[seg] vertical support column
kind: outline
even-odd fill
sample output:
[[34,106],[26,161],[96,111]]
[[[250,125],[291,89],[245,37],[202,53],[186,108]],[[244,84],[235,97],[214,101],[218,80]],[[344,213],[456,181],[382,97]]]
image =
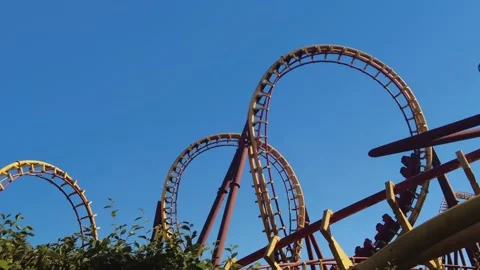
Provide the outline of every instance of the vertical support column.
[[230,192],[228,196],[225,209],[223,215],[219,230],[215,247],[213,252],[212,259],[214,261],[214,265],[217,266],[220,264],[223,251],[225,244],[234,207],[244,168],[246,157],[248,153],[248,149],[246,139],[246,132],[244,132],[241,137],[239,142],[239,146],[237,150],[241,155],[233,169],[234,177],[231,182],[230,187]]
[[204,246],[212,228],[217,215],[221,208],[221,205],[225,197],[228,192],[229,186],[233,177],[234,170],[237,166],[238,162],[241,157],[243,149],[241,149],[241,145],[239,145],[236,151],[231,163],[229,167],[222,183],[218,190],[217,195],[212,206],[198,239],[197,243]]
[[160,236],[159,227],[157,227],[162,225],[161,201],[157,201],[157,205],[154,219],[153,228],[151,239],[151,241],[157,240]]

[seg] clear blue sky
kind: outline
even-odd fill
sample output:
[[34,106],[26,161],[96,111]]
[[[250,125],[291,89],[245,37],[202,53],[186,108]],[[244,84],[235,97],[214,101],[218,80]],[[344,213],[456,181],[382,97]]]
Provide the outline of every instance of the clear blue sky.
[[[131,222],[137,215],[137,208],[144,208],[148,217],[152,219],[167,171],[178,154],[193,141],[216,132],[240,132],[245,120],[251,94],[265,70],[283,54],[305,45],[333,43],[358,48],[375,56],[394,68],[408,83],[421,104],[430,128],[478,113],[480,77],[477,67],[480,60],[478,18],[479,3],[472,1],[445,2],[433,1],[312,1],[294,5],[292,1],[88,1],[81,4],[63,1],[5,1],[0,4],[0,84],[3,116],[1,165],[22,159],[38,159],[57,165],[79,180],[92,204],[103,236],[109,232],[110,218],[103,208],[109,196],[116,199],[120,222]],[[382,188],[387,180],[399,181],[400,156],[380,159],[370,159],[366,152],[374,146],[409,135],[399,111],[380,86],[364,75],[345,67],[319,64],[302,68],[286,76],[278,86],[272,100],[270,141],[290,161],[301,181],[312,219],[318,219],[326,208],[337,210]],[[77,229],[73,212],[60,193],[39,179],[22,178],[0,195],[1,212],[22,212],[37,231],[36,243],[52,241]],[[234,149],[220,149],[206,154],[195,161],[184,175],[180,195],[179,218],[193,222],[200,229]],[[246,170],[228,242],[238,245],[242,256],[265,245],[250,180]],[[388,209],[384,203],[332,226],[335,236],[349,254],[366,237],[374,237],[374,226]],[[442,197],[435,182],[432,187],[420,220],[426,220],[437,212]],[[472,141],[452,146],[438,147],[441,160],[451,160],[459,148],[467,152],[475,148]],[[450,176],[456,190],[470,191],[465,179],[458,173]],[[320,239],[323,249],[327,250],[325,242]]]

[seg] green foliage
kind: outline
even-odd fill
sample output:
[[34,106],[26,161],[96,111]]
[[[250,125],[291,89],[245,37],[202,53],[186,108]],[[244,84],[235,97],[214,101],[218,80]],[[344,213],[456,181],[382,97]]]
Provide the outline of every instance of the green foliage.
[[[42,244],[35,247],[28,243],[28,238],[34,236],[34,229],[30,226],[21,226],[19,222],[23,218],[19,213],[15,216],[0,214],[0,269],[7,270],[33,269],[38,270],[88,270],[99,269],[106,270],[113,269],[117,270],[126,269],[191,270],[214,269],[212,260],[199,258],[198,254],[202,254],[209,249],[208,246],[201,247],[194,242],[197,234],[189,223],[183,223],[180,232],[171,234],[167,237],[163,237],[163,241],[149,241],[150,230],[146,230],[144,226],[136,223],[140,221],[149,222],[143,216],[143,210],[141,216],[137,217],[134,224],[130,226],[124,224],[120,225],[112,224],[113,228],[112,233],[102,239],[96,240],[87,232],[84,238],[78,233],[59,239],[56,243]],[[111,203],[104,208],[110,208],[110,214],[115,222],[118,211],[114,206],[113,200],[109,199]],[[233,247],[226,249],[230,256],[222,265],[228,263],[236,254]],[[238,268],[235,266],[230,269]]]

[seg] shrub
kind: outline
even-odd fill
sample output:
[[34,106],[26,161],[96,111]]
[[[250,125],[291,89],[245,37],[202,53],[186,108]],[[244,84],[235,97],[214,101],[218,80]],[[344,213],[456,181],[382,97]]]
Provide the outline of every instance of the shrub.
[[[111,269],[120,270],[124,269],[181,270],[214,269],[212,261],[197,255],[209,250],[208,246],[202,248],[194,242],[198,232],[193,230],[193,225],[182,222],[181,231],[170,236],[161,241],[148,241],[151,230],[146,230],[144,226],[136,223],[140,221],[150,222],[142,216],[136,218],[134,224],[130,226],[126,224],[118,225],[113,224],[113,231],[103,239],[95,240],[87,231],[83,246],[80,232],[57,240],[57,242],[32,246],[27,240],[34,235],[34,230],[30,225],[22,226],[18,222],[24,218],[19,213],[15,216],[0,214],[0,269],[9,270],[21,270],[25,269],[46,270],[89,270],[98,269],[107,270]],[[110,216],[115,220],[118,210],[113,208],[114,202],[110,199],[111,203],[104,208],[111,208]],[[222,265],[231,261],[230,256]],[[232,256],[232,248],[226,248]]]

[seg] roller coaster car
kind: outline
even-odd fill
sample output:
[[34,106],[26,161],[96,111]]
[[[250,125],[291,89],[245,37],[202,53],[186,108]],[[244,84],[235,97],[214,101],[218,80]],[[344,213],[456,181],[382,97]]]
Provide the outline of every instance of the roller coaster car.
[[386,214],[385,213],[382,217],[382,218],[384,222],[383,224],[379,223],[377,223],[376,227],[377,233],[375,236],[375,249],[379,249],[386,245],[386,243],[388,243],[390,239],[394,237],[396,233],[395,233],[398,228],[398,223],[394,220],[392,219],[390,215]]
[[420,159],[418,155],[419,154],[413,153],[409,156],[402,156],[401,161],[401,162],[404,166],[400,169],[400,173],[403,177],[408,178],[409,178],[416,175],[421,172],[420,171]]
[[[384,214],[382,217],[384,224],[378,223],[376,228],[377,230],[377,234],[375,237],[375,247],[377,250],[382,248],[395,236],[397,231],[400,229],[400,225],[388,214]],[[407,179],[416,175],[420,173],[420,159],[418,154],[413,153],[409,156],[402,156],[401,161],[404,166],[399,170],[402,176]],[[411,210],[410,207],[415,197],[415,193],[414,190],[407,190],[407,191],[400,193],[397,198],[398,202],[400,208],[405,214]]]
[[[413,153],[409,156],[402,156],[401,163],[405,166],[400,169],[401,176],[407,179],[412,177],[420,173],[420,165],[421,163],[418,154]],[[404,213],[410,212],[409,206],[413,203],[414,197],[415,192],[411,190],[406,191],[401,193],[398,202],[399,202],[399,206]]]
[[[357,246],[355,249],[355,257],[369,257],[375,253],[375,248],[371,240],[367,238],[366,238],[363,244],[363,247]],[[360,262],[361,260],[356,259]]]
[[[382,215],[383,224],[378,222],[376,226],[375,244],[368,238],[363,242],[363,247],[359,246],[355,247],[355,257],[369,257],[389,243],[396,234],[400,227],[399,223],[386,213]],[[412,177],[420,173],[420,157],[415,153],[413,153],[409,156],[404,156],[400,159],[403,166],[400,170],[401,175],[406,178]],[[410,206],[413,202],[415,195],[414,190],[408,190],[403,192],[396,197],[400,208],[405,214],[411,210]]]

